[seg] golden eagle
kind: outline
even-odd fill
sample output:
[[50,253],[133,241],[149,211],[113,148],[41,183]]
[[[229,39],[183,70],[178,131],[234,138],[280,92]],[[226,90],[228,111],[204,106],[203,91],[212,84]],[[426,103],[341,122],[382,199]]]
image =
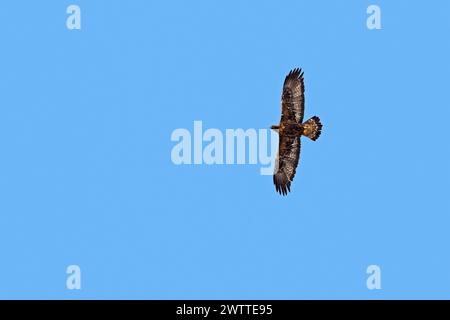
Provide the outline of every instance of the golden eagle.
[[297,68],[290,71],[286,77],[284,82],[281,102],[282,106],[281,118],[279,125],[274,125],[270,128],[279,132],[279,149],[277,155],[274,172],[273,179],[277,192],[283,195],[287,195],[290,190],[291,183],[295,175],[300,156],[301,138],[302,135],[307,137],[314,141],[320,136],[322,127],[319,117],[315,116],[303,123],[304,111],[304,81],[302,69]]

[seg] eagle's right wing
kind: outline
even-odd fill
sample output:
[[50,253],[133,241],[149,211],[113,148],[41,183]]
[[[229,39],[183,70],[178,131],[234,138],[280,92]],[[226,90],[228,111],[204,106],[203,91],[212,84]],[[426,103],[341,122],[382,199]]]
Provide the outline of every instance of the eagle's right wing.
[[279,148],[275,164],[274,174],[273,179],[276,189],[276,191],[283,195],[287,195],[290,190],[291,181],[292,181],[296,173],[296,169],[299,161],[300,155],[301,143],[299,137],[285,136],[280,135],[279,140]]

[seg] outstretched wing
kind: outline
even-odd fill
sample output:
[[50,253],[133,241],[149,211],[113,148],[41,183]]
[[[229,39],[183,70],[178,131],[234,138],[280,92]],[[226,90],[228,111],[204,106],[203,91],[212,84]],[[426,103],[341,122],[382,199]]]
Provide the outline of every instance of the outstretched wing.
[[284,82],[282,96],[282,111],[281,122],[289,122],[302,123],[304,115],[304,84],[303,73],[301,69],[297,68],[290,71],[286,77]]
[[288,192],[290,192],[290,186],[296,173],[296,169],[299,161],[300,156],[301,142],[299,137],[287,136],[280,135],[279,140],[279,148],[276,160],[273,179],[276,189],[276,191],[283,195],[287,195]]

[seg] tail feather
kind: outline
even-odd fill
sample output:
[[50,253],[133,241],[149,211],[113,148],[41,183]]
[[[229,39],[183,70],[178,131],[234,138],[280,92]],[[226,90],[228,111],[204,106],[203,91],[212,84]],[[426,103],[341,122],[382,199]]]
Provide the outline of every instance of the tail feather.
[[302,124],[303,128],[303,135],[308,137],[309,138],[314,141],[318,139],[321,133],[322,127],[322,125],[319,117],[315,116],[314,116]]

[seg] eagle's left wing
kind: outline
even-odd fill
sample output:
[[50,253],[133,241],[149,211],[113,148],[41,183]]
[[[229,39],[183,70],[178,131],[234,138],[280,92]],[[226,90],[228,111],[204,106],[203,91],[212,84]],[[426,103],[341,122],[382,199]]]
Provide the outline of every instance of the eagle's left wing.
[[287,195],[288,192],[290,192],[290,186],[296,173],[296,169],[299,161],[300,156],[301,142],[299,137],[287,136],[279,135],[279,148],[275,164],[273,179],[276,189],[276,191],[283,195]]
[[281,122],[289,122],[302,123],[304,115],[304,106],[305,102],[304,95],[304,82],[303,73],[301,69],[297,68],[290,71],[286,77],[284,82],[282,96],[282,113]]

